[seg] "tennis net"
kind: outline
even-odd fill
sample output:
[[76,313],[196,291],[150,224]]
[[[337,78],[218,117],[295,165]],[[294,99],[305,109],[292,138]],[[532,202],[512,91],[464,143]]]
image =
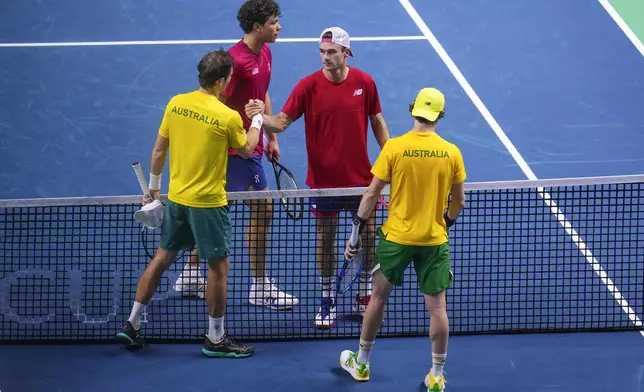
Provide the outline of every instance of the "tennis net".
[[[644,295],[644,175],[512,182],[467,183],[467,207],[450,232],[454,281],[448,293],[449,326],[453,334],[609,330],[642,330]],[[13,200],[0,200],[0,341],[99,341],[112,339],[128,317],[139,278],[160,238],[159,231],[143,231],[131,216],[140,206],[140,196]],[[316,224],[323,224],[308,211],[314,196],[317,203],[348,196],[359,198],[364,188],[346,189],[229,193],[233,233],[226,330],[238,339],[257,340],[319,339],[359,336],[361,319],[353,311],[355,288],[337,296],[337,318],[334,328],[319,331],[313,322],[320,303],[321,291],[316,258]],[[151,341],[200,341],[208,327],[204,299],[185,297],[172,289],[188,258],[187,252],[165,273],[159,287],[142,318],[143,336]],[[273,200],[266,263],[270,276],[281,289],[299,298],[299,304],[291,310],[275,310],[249,304],[250,277],[249,254],[257,249],[247,249],[245,235],[250,216],[249,203],[266,198]],[[403,285],[393,290],[379,336],[427,336],[429,323],[412,266],[406,270]],[[350,213],[339,214],[335,248],[339,267],[345,242],[350,233]],[[377,225],[382,224],[387,214],[386,208],[377,209]],[[296,202],[302,210],[299,220],[289,214]],[[200,262],[201,274],[206,277],[206,263]]]

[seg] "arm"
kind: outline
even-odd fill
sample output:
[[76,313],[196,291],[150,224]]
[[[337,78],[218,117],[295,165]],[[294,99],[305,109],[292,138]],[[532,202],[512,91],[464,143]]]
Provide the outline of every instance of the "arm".
[[276,133],[280,133],[286,130],[293,121],[288,115],[283,112],[281,112],[277,115],[268,114],[267,106],[262,102],[257,99],[246,104],[245,108],[246,116],[251,117],[263,113],[263,126],[270,138],[270,135]]
[[453,155],[455,160],[454,171],[454,176],[452,182],[450,203],[446,212],[445,210],[444,218],[448,228],[452,226],[459,215],[465,207],[465,188],[464,183],[466,178],[466,174],[464,164],[460,150],[457,149]]
[[[270,136],[271,133],[280,133],[286,130],[292,122],[296,120],[304,114],[306,107],[306,101],[310,90],[308,86],[310,83],[307,79],[303,79],[295,86],[283,108],[278,115],[273,115],[269,113],[260,105],[264,104],[259,101],[249,102],[246,106],[246,113],[248,116],[260,113],[264,113],[264,128]],[[272,105],[270,98],[267,102]]]
[[465,207],[465,191],[464,182],[459,184],[453,184],[451,190],[451,198],[447,213],[447,218],[453,221],[457,219],[457,218]]
[[372,129],[375,137],[381,149],[382,149],[387,141],[390,137],[389,131],[383,116],[381,112],[377,114],[369,116]]
[[264,115],[264,127],[268,132],[269,137],[276,133],[280,133],[286,130],[290,125],[293,121],[289,116],[282,112],[280,112],[279,115]]
[[379,92],[374,80],[370,78],[370,83],[367,84],[366,92],[368,93],[367,107],[366,108],[374,135],[381,149],[382,149],[389,138],[390,138],[389,131],[383,116],[379,98]]
[[246,159],[250,158],[257,145],[259,141],[259,130],[262,126],[262,115],[257,115],[253,117],[251,125],[246,135],[246,140],[244,145],[240,147],[234,148],[237,152],[242,158]]
[[358,209],[357,216],[361,221],[361,228],[363,227],[366,222],[371,214],[379,198],[384,187],[386,186],[387,182],[381,179],[376,176],[373,176],[372,181],[366,191],[363,195]]
[[271,115],[272,113],[272,102],[268,93],[268,91],[265,96],[265,100],[264,104],[265,106],[264,110],[264,114]]
[[165,162],[169,145],[169,138],[159,135],[158,135],[153,148],[151,156],[149,188],[150,195],[156,200],[159,198],[161,175]]
[[[264,115],[268,114],[269,115],[273,114],[273,102],[267,92],[266,94],[266,98],[264,100]],[[277,136],[275,133],[271,132],[266,132],[267,137],[268,135],[268,139],[271,143],[273,141],[277,141]]]
[[[386,186],[387,182],[374,175],[369,186],[363,195],[357,212],[354,218],[353,224],[359,224],[359,229],[358,233],[362,234],[369,217],[373,211],[383,189]],[[355,248],[351,244],[350,238],[347,241],[344,254],[347,259],[350,259],[354,257],[357,251],[361,246],[361,235]]]

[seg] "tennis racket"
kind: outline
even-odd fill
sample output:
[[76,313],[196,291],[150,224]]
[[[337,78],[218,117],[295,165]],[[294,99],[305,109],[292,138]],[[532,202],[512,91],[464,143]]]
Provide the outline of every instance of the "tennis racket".
[[[365,255],[364,251],[361,247],[355,256],[350,259],[345,258],[343,265],[336,279],[336,293],[343,294],[347,292],[359,278],[365,263]],[[356,247],[359,237],[359,221],[353,220],[352,229],[350,239],[350,246],[354,248]]]
[[[158,243],[158,242],[153,229],[148,229],[143,225],[139,236],[139,240],[148,258],[153,259],[156,248],[154,244]],[[139,162],[135,162],[131,165],[134,171],[141,190],[145,199],[149,202],[154,201],[149,191],[146,178]],[[182,251],[175,256],[174,263],[181,258],[185,252]]]
[[[275,176],[278,190],[296,190],[300,188],[295,177],[290,170],[280,163],[273,157],[271,161]],[[280,200],[282,205],[286,210],[287,213],[292,219],[297,220],[301,219],[303,212],[303,203],[302,199],[298,197],[292,198],[281,198]]]

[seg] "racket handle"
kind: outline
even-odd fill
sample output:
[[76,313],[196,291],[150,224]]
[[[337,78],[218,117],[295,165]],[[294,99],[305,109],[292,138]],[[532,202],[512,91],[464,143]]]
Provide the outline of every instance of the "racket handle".
[[358,241],[359,235],[359,231],[360,225],[359,221],[355,220],[354,220],[352,224],[352,229],[350,239],[350,246],[355,247]]
[[152,198],[149,192],[149,191],[148,187],[146,183],[146,179],[139,162],[133,162],[132,167],[134,171],[136,176],[143,195],[148,201],[152,201]]

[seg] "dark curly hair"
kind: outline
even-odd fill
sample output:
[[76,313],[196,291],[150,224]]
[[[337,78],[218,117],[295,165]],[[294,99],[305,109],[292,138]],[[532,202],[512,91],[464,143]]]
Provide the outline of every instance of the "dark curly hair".
[[197,66],[198,72],[198,78],[200,86],[204,88],[211,88],[218,80],[225,79],[229,76],[234,64],[234,61],[232,57],[227,51],[221,49],[216,51],[210,52],[204,55]]
[[267,22],[269,18],[273,16],[277,17],[281,17],[280,7],[274,0],[247,0],[239,9],[237,17],[240,27],[246,34],[251,32],[255,23],[262,25]]

